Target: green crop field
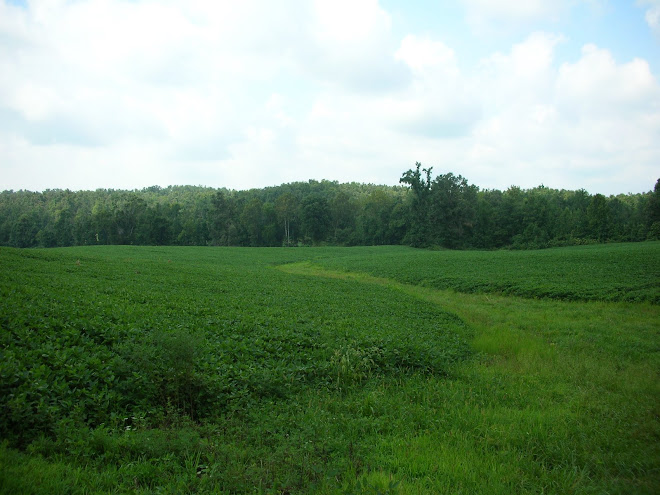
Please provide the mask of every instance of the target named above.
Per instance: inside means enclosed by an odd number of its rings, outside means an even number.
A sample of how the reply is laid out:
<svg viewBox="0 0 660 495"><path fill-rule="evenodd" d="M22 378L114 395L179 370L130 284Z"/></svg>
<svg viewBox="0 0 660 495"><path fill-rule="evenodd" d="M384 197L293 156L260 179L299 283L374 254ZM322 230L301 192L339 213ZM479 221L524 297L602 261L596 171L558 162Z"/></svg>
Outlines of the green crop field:
<svg viewBox="0 0 660 495"><path fill-rule="evenodd" d="M339 257L328 257L318 261L323 267L334 270L365 272L376 276L390 278L405 283L469 293L496 293L535 298L551 298L565 300L641 301L660 303L660 248L657 243L630 243L624 244L599 245L524 251L436 251L414 250L406 247L372 248L356 248Z"/></svg>
<svg viewBox="0 0 660 495"><path fill-rule="evenodd" d="M157 493L517 494L657 494L660 490L660 241L528 251L430 251L399 247L320 248L89 247L21 250L0 247L0 494Z"/></svg>

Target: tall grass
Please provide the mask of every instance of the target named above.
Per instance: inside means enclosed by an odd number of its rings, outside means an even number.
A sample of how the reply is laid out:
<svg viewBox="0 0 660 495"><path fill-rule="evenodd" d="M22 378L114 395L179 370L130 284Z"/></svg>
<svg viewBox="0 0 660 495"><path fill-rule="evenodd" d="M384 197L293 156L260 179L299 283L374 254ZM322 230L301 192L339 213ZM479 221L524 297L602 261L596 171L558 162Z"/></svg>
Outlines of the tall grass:
<svg viewBox="0 0 660 495"><path fill-rule="evenodd" d="M365 274L329 271L311 264L292 264L281 267L291 273L349 279L359 283L385 286L453 312L467 323L465 331L478 358L453 368L451 381L443 383L432 380L410 381L394 392L396 403L410 403L412 397L431 408L426 410L442 425L403 441L399 439L388 444L390 469L402 477L401 493L522 493L542 491L546 493L656 493L660 486L660 380L660 356L657 351L660 340L660 307L648 304L593 302L572 302L457 293L409 285Z"/></svg>

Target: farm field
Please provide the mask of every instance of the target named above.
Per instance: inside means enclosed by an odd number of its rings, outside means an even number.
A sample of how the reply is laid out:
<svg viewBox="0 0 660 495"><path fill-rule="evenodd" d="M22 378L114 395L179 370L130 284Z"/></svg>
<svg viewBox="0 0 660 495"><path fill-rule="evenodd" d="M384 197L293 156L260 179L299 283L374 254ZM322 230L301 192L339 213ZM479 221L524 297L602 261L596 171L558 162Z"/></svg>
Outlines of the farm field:
<svg viewBox="0 0 660 495"><path fill-rule="evenodd" d="M469 293L495 293L535 298L549 298L565 300L642 301L660 304L660 243L627 243L518 251L436 251L414 250L404 247L390 247L386 252L377 248L356 248L344 256L323 258L318 263L325 268L352 272L359 271L405 283Z"/></svg>
<svg viewBox="0 0 660 495"><path fill-rule="evenodd" d="M214 248L106 246L53 249L0 249L0 493L398 493L402 494L621 493L655 494L660 485L660 241L528 251L467 252L418 250L400 247L320 248Z"/></svg>

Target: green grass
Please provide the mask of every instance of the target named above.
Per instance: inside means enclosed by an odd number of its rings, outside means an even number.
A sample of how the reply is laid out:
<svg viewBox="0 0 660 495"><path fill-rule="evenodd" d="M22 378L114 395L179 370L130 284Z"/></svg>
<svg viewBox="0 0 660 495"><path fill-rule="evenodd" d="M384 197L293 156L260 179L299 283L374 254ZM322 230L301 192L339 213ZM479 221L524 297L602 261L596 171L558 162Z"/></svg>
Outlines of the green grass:
<svg viewBox="0 0 660 495"><path fill-rule="evenodd" d="M546 490L555 493L654 493L660 485L660 426L658 422L660 387L657 376L660 369L660 312L658 307L646 304L536 300L490 295L463 294L408 285L368 275L329 271L307 263L284 266L288 272L335 278L348 278L364 283L388 287L451 311L460 316L475 333L472 344L478 358L455 368L457 388L451 391L449 404L436 409L452 416L445 421L458 426L462 448L440 449L451 471L462 465L466 472L456 481L434 486L428 493L480 492L489 493L508 493ZM520 470L519 487L501 483L508 478L497 467L507 472L514 467ZM453 445L456 438L434 438L441 446ZM526 484L523 479L531 474L539 478L538 482ZM399 455L410 463L415 461L402 451ZM466 485L470 473L475 474L470 485ZM483 469L475 469L475 464L484 463ZM479 451L478 460L471 458Z"/></svg>
<svg viewBox="0 0 660 495"><path fill-rule="evenodd" d="M660 307L649 303L658 301L657 258L660 242L535 252L428 252L396 247L376 248L262 249L110 247L31 250L0 249L0 400L1 404L0 493L616 493L658 493L660 485ZM532 284L543 276L551 291L534 292ZM568 277L571 262L591 274ZM507 279L507 291L497 284L486 287L483 281ZM438 290L447 279L458 281L450 290Z"/></svg>

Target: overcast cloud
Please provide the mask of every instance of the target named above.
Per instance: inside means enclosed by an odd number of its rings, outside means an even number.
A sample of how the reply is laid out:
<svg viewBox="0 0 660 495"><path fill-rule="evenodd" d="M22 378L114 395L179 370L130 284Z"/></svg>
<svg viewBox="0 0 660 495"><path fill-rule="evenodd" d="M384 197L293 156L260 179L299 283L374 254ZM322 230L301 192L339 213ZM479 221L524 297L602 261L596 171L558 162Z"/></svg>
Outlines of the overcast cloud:
<svg viewBox="0 0 660 495"><path fill-rule="evenodd" d="M0 190L138 188L154 185L193 184L241 189L314 179L396 184L402 173L417 161L434 168L434 173L453 172L484 188L545 186L611 194L649 191L660 176L660 2L479 0L430 1L412 12L408 2L365 0L251 0L210 2L202 0L39 0L24 2L0 0ZM620 36L622 24L631 36Z"/></svg>

